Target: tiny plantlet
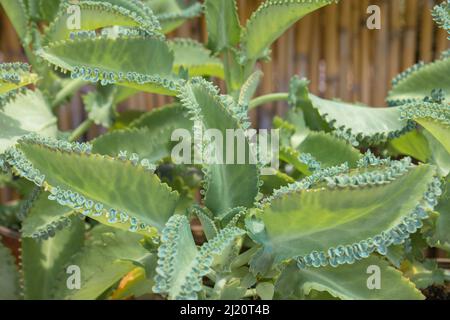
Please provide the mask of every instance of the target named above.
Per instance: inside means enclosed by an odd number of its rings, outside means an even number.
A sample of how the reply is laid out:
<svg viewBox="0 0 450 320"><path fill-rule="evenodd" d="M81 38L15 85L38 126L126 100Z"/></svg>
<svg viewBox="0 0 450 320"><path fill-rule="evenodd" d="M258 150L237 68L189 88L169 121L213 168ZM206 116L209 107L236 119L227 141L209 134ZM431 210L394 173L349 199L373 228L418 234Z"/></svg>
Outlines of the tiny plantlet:
<svg viewBox="0 0 450 320"><path fill-rule="evenodd" d="M308 79L293 76L288 91L256 96L263 75L259 68L270 56L270 46L294 23L310 13L335 3L330 0L265 0L246 22L240 22L235 0L180 1L176 0L0 0L22 43L29 63L9 62L0 64L0 181L21 195L21 200L0 206L0 226L20 233L20 267L7 247L0 244L0 299L127 299L132 298L204 300L239 299L253 300L288 299L425 299L420 289L448 280L448 274L421 254L427 247L449 250L450 204L449 181L450 159L450 52L445 52L434 62L417 64L396 77L386 100L389 108L377 108L336 100L326 100L310 92ZM87 119L71 132L62 132L57 125L58 109L87 85L93 90L81 92ZM273 101L287 101L289 108L285 116L273 118L273 128L258 136L250 121L249 111ZM119 112L116 106L139 91L171 97L173 102L146 113ZM188 19L205 15L208 35L206 44L187 38L169 38L168 34ZM445 0L430 13L437 24L450 33L450 4ZM379 6L369 6L367 28L379 29L381 25ZM88 142L84 135L93 124L106 128L105 133ZM214 310L186 306L185 314L211 315ZM219 91L218 78L224 84Z"/></svg>

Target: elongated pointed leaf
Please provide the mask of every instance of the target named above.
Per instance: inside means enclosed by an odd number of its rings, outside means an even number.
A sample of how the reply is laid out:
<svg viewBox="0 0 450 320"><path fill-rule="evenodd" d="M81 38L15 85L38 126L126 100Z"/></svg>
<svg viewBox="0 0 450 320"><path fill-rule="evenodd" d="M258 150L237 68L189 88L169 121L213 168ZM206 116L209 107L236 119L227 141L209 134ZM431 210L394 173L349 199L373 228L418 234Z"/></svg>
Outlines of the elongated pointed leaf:
<svg viewBox="0 0 450 320"><path fill-rule="evenodd" d="M24 290L24 295L25 299L42 300L47 299L51 299L55 289L60 286L66 286L66 281L69 276L66 272L66 265L72 255L76 253L82 248L84 240L84 223L79 219L74 221L71 227L60 232L53 238L47 241L37 241L31 238L22 238L22 266ZM60 281L55 276L63 271L66 277Z"/></svg>
<svg viewBox="0 0 450 320"><path fill-rule="evenodd" d="M290 264L282 273L276 284L276 290L283 298L303 298L314 290L322 292L328 292L333 296L343 300L422 300L424 297L414 284L401 274L401 272L392 267L384 260L373 256L369 258L351 265L340 266L335 268L329 266L319 269L307 269L299 270L294 264ZM371 288L367 285L371 283L370 277L375 277L379 275L380 288ZM374 270L380 273L374 274Z"/></svg>
<svg viewBox="0 0 450 320"><path fill-rule="evenodd" d="M0 109L0 153L2 153L9 147L15 144L20 137L34 132L44 136L55 137L57 130L57 121L47 104L42 95L39 91L27 91L24 93L18 94L14 99L10 101Z"/></svg>
<svg viewBox="0 0 450 320"><path fill-rule="evenodd" d="M208 208L216 215L220 215L230 209L242 206L247 207L251 207L258 192L259 184L257 165L251 164L249 160L250 148L248 140L245 137L244 144L245 150L238 150L236 142L233 147L227 150L234 150L234 157L232 163L237 163L236 159L237 151L242 154L244 152L245 159L244 164L225 164L227 158L226 143L223 144L222 155L222 160L218 151L209 160L209 164L205 164L207 168L205 203ZM193 79L192 82L185 86L179 96L184 107L192 113L192 120L201 122L205 129L216 129L222 134L223 140L225 141L227 129L239 130L243 133L242 124L230 110L231 106L226 106L225 101L220 98L218 94L218 90L209 83L201 79Z"/></svg>
<svg viewBox="0 0 450 320"><path fill-rule="evenodd" d="M427 217L425 209L436 204L436 199L439 192L439 183L434 179L435 169L427 164L411 168L408 161L398 162L394 161L386 168L368 173L361 169L349 175L339 175L331 179L324 178L327 182L324 189L320 184L314 189L283 192L276 196L270 203L263 206L261 213L256 216L260 220L249 220L248 225L255 240L263 244L263 250L255 258L252 264L256 264L261 259L270 260L275 264L287 259L297 258L299 265L325 266L329 263L334 266L339 264L350 263L368 256L374 249L385 255L388 245L401 243L422 225L421 220Z"/></svg>
<svg viewBox="0 0 450 320"><path fill-rule="evenodd" d="M19 276L17 268L15 264L14 258L8 248L4 247L0 240L0 300L15 300L19 299Z"/></svg>
<svg viewBox="0 0 450 320"><path fill-rule="evenodd" d="M154 235L157 228L161 231L168 219L172 214L178 199L178 194L162 183L149 166L148 161L141 162L134 156L120 160L105 156L90 154L90 146L47 140L42 140L38 136L22 141L17 150L10 150L7 159L14 168L16 173L23 176L50 191L51 195L49 199L58 201L59 204L64 205L101 222L122 229Z"/></svg>
<svg viewBox="0 0 450 320"><path fill-rule="evenodd" d="M82 39L69 40L52 43L37 52L45 60L64 71L70 71L73 78L81 78L87 81L98 82L104 85L109 84L115 84L145 91L164 94L175 95L178 80L171 75L173 63L173 54L167 45L160 37L140 36L129 35L131 36L120 36L116 38L97 37Z"/></svg>
<svg viewBox="0 0 450 320"><path fill-rule="evenodd" d="M208 29L208 47L212 49L215 52L219 52L224 49L234 47L239 43L241 30L237 9L236 0L205 0L205 12Z"/></svg>
<svg viewBox="0 0 450 320"><path fill-rule="evenodd" d="M249 60L255 60L265 55L271 44L287 30L291 26L297 21L306 15L333 2L329 0L318 0L314 1L304 0L284 0L280 1L270 0L266 0L252 15L246 25L241 37L244 57Z"/></svg>

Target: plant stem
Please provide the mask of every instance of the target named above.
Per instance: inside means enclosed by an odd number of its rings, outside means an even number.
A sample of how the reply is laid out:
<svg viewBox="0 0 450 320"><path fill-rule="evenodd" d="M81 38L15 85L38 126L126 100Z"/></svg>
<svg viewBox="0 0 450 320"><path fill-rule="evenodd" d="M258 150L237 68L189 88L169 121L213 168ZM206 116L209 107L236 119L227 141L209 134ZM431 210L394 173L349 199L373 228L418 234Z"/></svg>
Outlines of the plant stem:
<svg viewBox="0 0 450 320"><path fill-rule="evenodd" d="M59 91L56 95L54 100L52 104L52 108L54 108L58 106L69 96L84 86L85 82L84 80L80 79L75 79L70 82Z"/></svg>
<svg viewBox="0 0 450 320"><path fill-rule="evenodd" d="M272 102L277 101L288 100L289 93L273 93L269 94L258 97L252 100L249 105L249 110L253 109L261 105Z"/></svg>
<svg viewBox="0 0 450 320"><path fill-rule="evenodd" d="M69 141L72 142L78 139L79 138L88 131L91 126L92 126L93 122L91 119L87 119L76 128L72 133L69 138Z"/></svg>

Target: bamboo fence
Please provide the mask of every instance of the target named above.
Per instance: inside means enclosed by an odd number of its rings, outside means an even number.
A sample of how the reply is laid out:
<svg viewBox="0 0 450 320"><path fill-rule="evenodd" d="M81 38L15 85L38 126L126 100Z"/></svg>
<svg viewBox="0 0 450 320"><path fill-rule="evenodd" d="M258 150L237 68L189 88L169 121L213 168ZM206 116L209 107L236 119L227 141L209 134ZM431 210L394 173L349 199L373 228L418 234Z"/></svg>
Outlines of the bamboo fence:
<svg viewBox="0 0 450 320"><path fill-rule="evenodd" d="M438 28L431 18L430 9L441 0L346 0L318 11L305 17L282 36L272 47L272 61L258 65L265 75L259 89L259 94L288 90L289 79L296 74L306 77L310 80L310 90L317 95L327 98L338 98L345 100L365 103L375 107L385 107L385 98L390 86L390 80L397 74L420 60L427 62L439 57L441 52L450 46L445 31ZM25 61L24 54L13 28L3 12L0 11L0 62ZM85 117L79 93L66 105L60 109L60 129L67 130L76 127ZM120 110L150 110L169 102L169 98L141 93L121 104ZM283 113L286 109L286 103L271 103L251 112L251 119L256 127L270 127L272 116ZM189 37L205 42L207 38L205 18L190 20L168 37ZM381 30L369 30L366 25L368 15L367 10L369 5L378 5L381 9ZM240 18L243 25L260 3L260 0L238 0ZM0 203L14 197L7 189L0 190ZM89 138L96 136L103 129L96 127L89 132Z"/></svg>

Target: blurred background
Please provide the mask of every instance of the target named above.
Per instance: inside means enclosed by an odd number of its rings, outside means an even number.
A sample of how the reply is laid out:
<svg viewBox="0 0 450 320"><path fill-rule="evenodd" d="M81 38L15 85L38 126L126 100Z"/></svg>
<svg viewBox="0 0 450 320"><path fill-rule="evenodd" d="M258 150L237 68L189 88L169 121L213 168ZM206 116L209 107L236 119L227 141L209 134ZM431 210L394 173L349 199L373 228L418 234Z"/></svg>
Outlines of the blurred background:
<svg viewBox="0 0 450 320"><path fill-rule="evenodd" d="M430 12L433 6L443 0L346 0L320 10L304 18L280 38L273 46L272 60L259 66L265 75L259 89L259 94L274 92L287 91L290 78L296 74L306 77L311 81L310 89L314 94L325 97L365 103L375 107L384 107L386 95L390 88L390 81L396 75L421 60L427 62L438 58L441 52L449 47L446 32L438 28L432 19ZM4 12L0 10L0 62L26 61L16 34ZM85 88L60 110L60 130L67 130L77 127L83 120L85 116L80 96L90 88ZM149 110L170 102L170 98L141 93L121 104L120 110ZM273 115L282 114L286 109L286 103L273 103L252 111L251 118L255 127L265 128L270 127ZM189 21L168 37L189 37L203 42L207 41L206 20L202 17ZM381 30L369 30L366 26L368 5L378 5L381 9ZM262 1L258 0L237 0L242 25ZM0 190L0 202L11 199L12 195L6 189ZM94 126L89 133L87 138L93 138L105 129Z"/></svg>

